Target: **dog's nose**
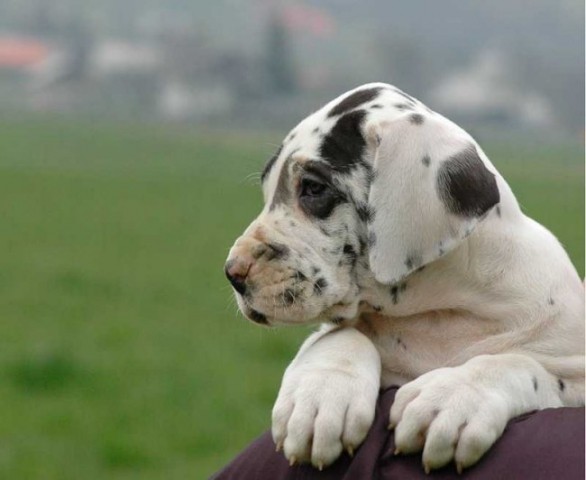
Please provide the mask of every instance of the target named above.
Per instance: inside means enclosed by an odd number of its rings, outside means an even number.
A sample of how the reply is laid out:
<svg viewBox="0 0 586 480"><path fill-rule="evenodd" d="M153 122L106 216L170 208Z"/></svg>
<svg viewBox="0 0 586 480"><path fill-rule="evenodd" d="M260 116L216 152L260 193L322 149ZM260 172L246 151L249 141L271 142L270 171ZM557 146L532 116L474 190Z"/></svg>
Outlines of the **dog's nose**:
<svg viewBox="0 0 586 480"><path fill-rule="evenodd" d="M225 273L227 278L233 287L239 294L244 295L246 291L246 279L251 266L252 266L252 262L246 260L239 257L237 257L228 261L225 266Z"/></svg>

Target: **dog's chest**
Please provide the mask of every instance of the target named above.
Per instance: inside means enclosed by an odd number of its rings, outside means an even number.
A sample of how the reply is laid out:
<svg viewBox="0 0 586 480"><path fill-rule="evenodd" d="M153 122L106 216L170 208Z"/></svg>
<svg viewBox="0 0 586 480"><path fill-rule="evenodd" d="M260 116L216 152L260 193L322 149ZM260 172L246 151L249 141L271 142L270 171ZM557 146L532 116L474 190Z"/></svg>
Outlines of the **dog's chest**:
<svg viewBox="0 0 586 480"><path fill-rule="evenodd" d="M430 312L406 317L393 318L376 314L363 314L355 327L370 338L380 353L382 365L382 387L405 383L431 370L460 363L466 356L466 350L475 344L493 335L500 333L501 329L497 323L473 317L470 313L456 310Z"/></svg>

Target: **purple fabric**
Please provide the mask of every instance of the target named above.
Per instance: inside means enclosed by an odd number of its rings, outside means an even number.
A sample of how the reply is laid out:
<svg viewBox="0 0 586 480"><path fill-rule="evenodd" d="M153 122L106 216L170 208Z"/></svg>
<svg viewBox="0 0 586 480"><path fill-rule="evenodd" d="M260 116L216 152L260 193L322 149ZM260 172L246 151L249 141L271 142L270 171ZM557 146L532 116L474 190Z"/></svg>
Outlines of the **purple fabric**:
<svg viewBox="0 0 586 480"><path fill-rule="evenodd" d="M407 456L394 456L394 435L386 429L388 421L388 413L397 388L391 388L381 393L378 401L375 421L365 441L352 458L345 454L332 465L321 472L310 466L305 465L290 467L282 453L277 453L269 432L261 436L222 470L211 477L215 480L324 480L328 479L359 480L400 480L418 478L489 480L499 479L540 480L562 479L567 480L585 480L585 439L584 408L569 408L549 409L523 415L510 421L503 435L478 464L458 475L453 464L427 475L423 471L420 454Z"/></svg>

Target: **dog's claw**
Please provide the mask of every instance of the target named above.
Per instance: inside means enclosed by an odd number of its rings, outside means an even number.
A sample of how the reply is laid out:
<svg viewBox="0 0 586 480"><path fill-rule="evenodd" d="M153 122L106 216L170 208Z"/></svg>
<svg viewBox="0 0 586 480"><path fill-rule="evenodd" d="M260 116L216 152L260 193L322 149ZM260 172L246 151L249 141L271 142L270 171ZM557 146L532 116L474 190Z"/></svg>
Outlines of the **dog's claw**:
<svg viewBox="0 0 586 480"><path fill-rule="evenodd" d="M392 422L391 421L388 425L387 429L391 431L395 429L396 425Z"/></svg>
<svg viewBox="0 0 586 480"><path fill-rule="evenodd" d="M295 456L292 456L289 461L289 464L291 467L295 465L297 460Z"/></svg>
<svg viewBox="0 0 586 480"><path fill-rule="evenodd" d="M393 451L393 455L395 455L396 456L401 454L401 452L399 448L395 448L394 453Z"/></svg>
<svg viewBox="0 0 586 480"><path fill-rule="evenodd" d="M276 443L276 447L275 451L278 452L280 452L282 449L283 445L284 444L280 441Z"/></svg>
<svg viewBox="0 0 586 480"><path fill-rule="evenodd" d="M426 475L429 475L430 471L430 468L428 464L424 462L423 464L424 470Z"/></svg>
<svg viewBox="0 0 586 480"><path fill-rule="evenodd" d="M463 470L463 467L461 462L457 462L456 465L456 469L458 474L462 474Z"/></svg>
<svg viewBox="0 0 586 480"><path fill-rule="evenodd" d="M324 466L323 462L319 462L317 466L318 470L321 471L323 470Z"/></svg>
<svg viewBox="0 0 586 480"><path fill-rule="evenodd" d="M346 449L349 456L352 457L354 456L354 449L352 445L347 446L347 449Z"/></svg>

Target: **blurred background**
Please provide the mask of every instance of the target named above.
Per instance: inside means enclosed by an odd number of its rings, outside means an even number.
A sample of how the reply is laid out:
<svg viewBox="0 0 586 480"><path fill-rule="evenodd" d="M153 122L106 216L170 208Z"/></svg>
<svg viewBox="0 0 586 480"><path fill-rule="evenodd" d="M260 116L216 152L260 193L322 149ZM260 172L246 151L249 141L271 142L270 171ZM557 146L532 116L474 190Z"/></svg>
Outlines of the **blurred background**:
<svg viewBox="0 0 586 480"><path fill-rule="evenodd" d="M471 131L512 186L524 210L552 230L565 245L581 276L584 272L584 4L575 0L494 0L490 2L350 0L218 0L211 2L189 0L3 0L0 4L0 326L0 477L19 479L160 479L207 478L267 427L283 370L309 330L303 328L266 331L241 319L222 271L229 246L262 207L257 174L285 135L302 118L345 90L370 81L391 82Z"/></svg>

